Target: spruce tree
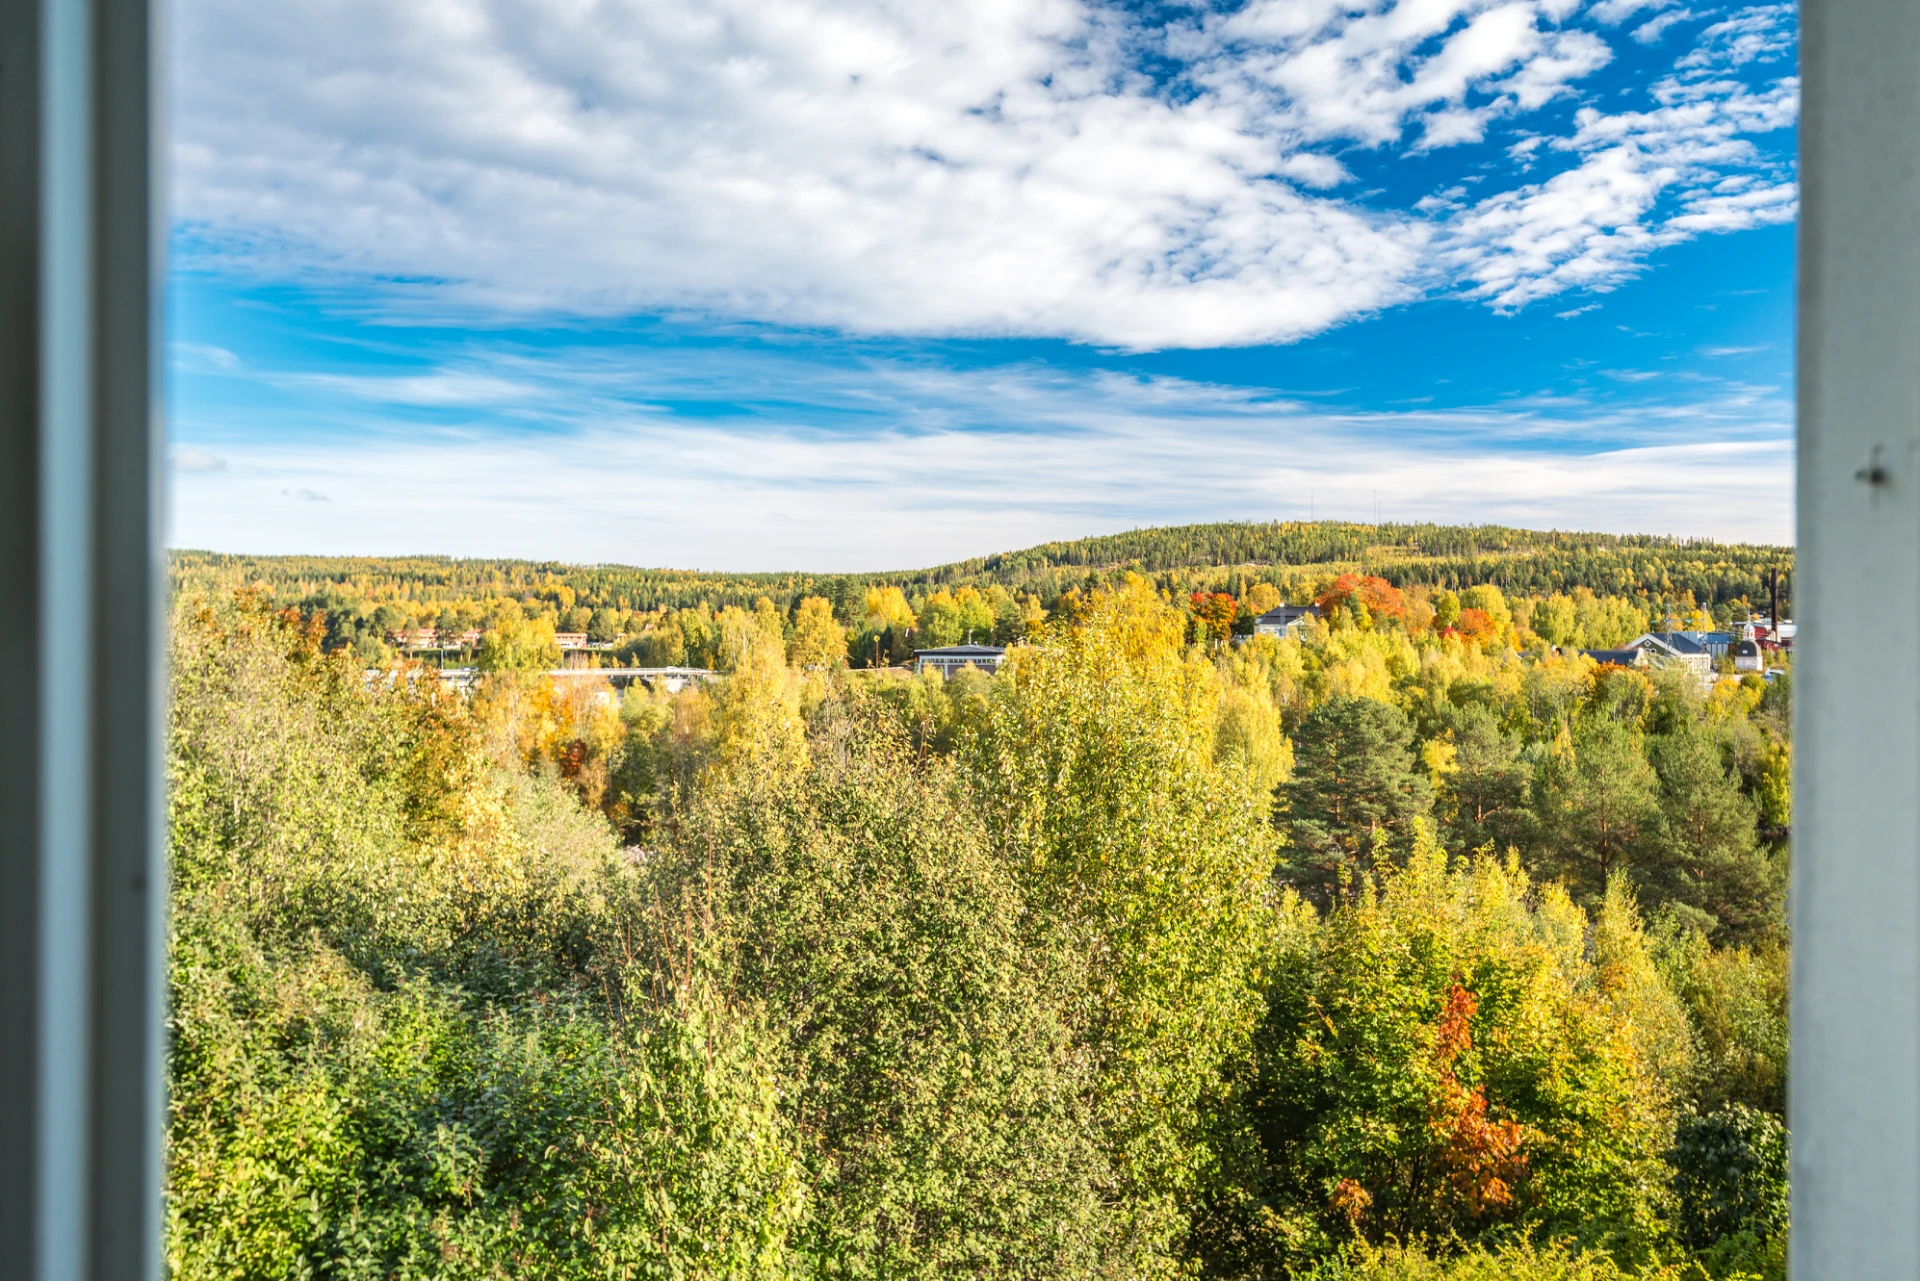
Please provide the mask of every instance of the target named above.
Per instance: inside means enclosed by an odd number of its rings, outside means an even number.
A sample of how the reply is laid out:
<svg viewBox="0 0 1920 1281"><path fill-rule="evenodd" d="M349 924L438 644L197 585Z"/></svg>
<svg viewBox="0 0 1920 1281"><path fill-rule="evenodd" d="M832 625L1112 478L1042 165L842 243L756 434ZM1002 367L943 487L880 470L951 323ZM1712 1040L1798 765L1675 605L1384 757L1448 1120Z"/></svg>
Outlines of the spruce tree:
<svg viewBox="0 0 1920 1281"><path fill-rule="evenodd" d="M1381 855L1406 848L1412 820L1429 812L1432 788L1415 763L1412 726L1399 708L1371 699L1337 695L1307 714L1296 738L1294 778L1281 790L1286 809L1281 821L1291 840L1282 855L1282 877L1313 899L1329 902L1343 874L1368 870Z"/></svg>
<svg viewBox="0 0 1920 1281"><path fill-rule="evenodd" d="M1529 848L1534 828L1530 806L1531 767L1521 758L1521 743L1503 732L1490 709L1473 704L1452 714L1454 769L1446 781L1443 798L1447 844L1452 851L1465 854L1488 846L1501 855L1509 848Z"/></svg>
<svg viewBox="0 0 1920 1281"><path fill-rule="evenodd" d="M1563 879L1577 900L1597 903L1615 871L1635 871L1663 837L1659 782L1645 755L1642 734L1633 726L1607 716L1586 716L1560 734L1540 768L1535 784L1536 810L1541 830L1539 865L1547 874Z"/></svg>
<svg viewBox="0 0 1920 1281"><path fill-rule="evenodd" d="M1650 741L1649 755L1659 778L1664 835L1649 859L1642 875L1643 898L1650 906L1663 901L1678 903L1711 917L1716 942L1752 942L1775 935L1781 926L1782 875L1774 860L1758 847L1756 837L1757 807L1739 788L1713 739L1690 723L1683 728Z"/></svg>

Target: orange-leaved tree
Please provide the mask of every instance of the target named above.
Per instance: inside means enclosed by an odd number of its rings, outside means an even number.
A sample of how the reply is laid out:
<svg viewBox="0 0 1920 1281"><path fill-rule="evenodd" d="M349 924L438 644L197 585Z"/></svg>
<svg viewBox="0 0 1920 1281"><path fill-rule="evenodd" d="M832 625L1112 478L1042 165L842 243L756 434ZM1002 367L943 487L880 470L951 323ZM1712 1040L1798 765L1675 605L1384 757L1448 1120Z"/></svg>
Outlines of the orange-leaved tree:
<svg viewBox="0 0 1920 1281"><path fill-rule="evenodd" d="M1403 594L1383 578L1354 574L1345 574L1338 577L1315 601L1323 615L1331 615L1335 608L1344 606L1351 610L1356 603L1364 606L1366 613L1374 617L1403 618L1407 608Z"/></svg>
<svg viewBox="0 0 1920 1281"><path fill-rule="evenodd" d="M1457 620L1452 630L1464 639L1476 643L1482 644L1498 639L1500 632L1499 625L1486 610L1474 608L1464 608L1459 611Z"/></svg>
<svg viewBox="0 0 1920 1281"><path fill-rule="evenodd" d="M1434 1036L1434 1062L1438 1078L1427 1127L1440 1146L1438 1161L1468 1220L1478 1221L1490 1213L1512 1208L1514 1186L1526 1173L1527 1159L1522 1149L1525 1132L1519 1123L1510 1118L1489 1120L1485 1083L1463 1084L1455 1070L1461 1058L1474 1047L1471 1022L1479 1007L1475 996L1456 980L1448 989Z"/></svg>
<svg viewBox="0 0 1920 1281"><path fill-rule="evenodd" d="M1201 591L1193 593L1190 599L1191 611L1203 630L1203 635L1217 642L1225 640L1231 633L1233 624L1238 611L1238 603L1231 594L1222 592L1209 593Z"/></svg>

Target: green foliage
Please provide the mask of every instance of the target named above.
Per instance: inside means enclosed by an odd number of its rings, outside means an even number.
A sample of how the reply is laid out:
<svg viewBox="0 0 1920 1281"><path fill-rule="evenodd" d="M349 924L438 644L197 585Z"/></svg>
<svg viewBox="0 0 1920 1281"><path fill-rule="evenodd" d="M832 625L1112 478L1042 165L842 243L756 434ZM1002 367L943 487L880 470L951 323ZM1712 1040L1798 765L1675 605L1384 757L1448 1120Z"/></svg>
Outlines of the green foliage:
<svg viewBox="0 0 1920 1281"><path fill-rule="evenodd" d="M984 722L992 679L977 669L966 666L947 678L932 667L913 675L891 672L881 673L861 683L850 698L875 704L907 737L914 750L945 755L956 750L965 734Z"/></svg>
<svg viewBox="0 0 1920 1281"><path fill-rule="evenodd" d="M1206 1140L1212 1112L1224 1093L1223 1070L1245 1044L1257 1009L1257 969L1266 932L1266 885L1273 858L1266 799L1244 772L1215 763L1212 669L1182 652L1180 617L1137 582L1123 592L1093 597L1079 626L1058 628L1019 656L990 702L988 720L961 759L980 800L988 837L1019 872L1027 905L1022 928L1037 950L1079 958L1061 992L1077 1042L1096 1066L1095 1117L1113 1179L1105 1194L1116 1199L1142 1259L1170 1252L1184 1228L1183 1205L1197 1194L1216 1159Z"/></svg>
<svg viewBox="0 0 1920 1281"><path fill-rule="evenodd" d="M1788 953L1775 941L1755 947L1713 947L1702 933L1682 926L1662 942L1660 963L1670 985L1687 1009L1696 1035L1698 1065L1688 1093L1695 1107L1708 1112L1735 1102L1779 1116L1784 1115L1788 1038Z"/></svg>
<svg viewBox="0 0 1920 1281"><path fill-rule="evenodd" d="M1534 842L1536 823L1531 805L1531 769L1523 756L1523 745L1516 736L1504 732L1491 709L1476 703L1451 712L1445 745L1450 749L1444 782L1440 790L1439 807L1448 847L1461 854L1488 848L1498 853L1511 849L1531 850Z"/></svg>
<svg viewBox="0 0 1920 1281"><path fill-rule="evenodd" d="M1336 695L1309 712L1301 723L1294 760L1294 777L1284 790L1286 805L1284 824L1290 840L1283 860L1289 882L1325 901L1345 879L1375 866L1386 852L1406 849L1414 820L1424 815L1431 804L1431 783L1414 767L1412 728L1399 708L1370 698Z"/></svg>
<svg viewBox="0 0 1920 1281"><path fill-rule="evenodd" d="M1286 600L1304 599L1337 574L1358 572L1383 578L1398 589L1426 583L1456 589L1495 582L1507 596L1562 594L1575 623L1549 640L1584 648L1622 643L1644 629L1655 602L1722 605L1765 599L1768 569L1791 570L1792 549L1641 536L1531 531L1492 526L1364 525L1339 522L1256 522L1181 526L1055 543L917 571L850 575L722 574L550 562L396 558L251 557L179 550L169 560L175 590L204 593L263 584L282 602L326 614L336 644L381 646L386 630L412 618L426 626L445 604L494 600L514 601L531 613L610 610L624 615L623 633L638 638L664 613L744 607L764 596L785 611L807 596L829 600L837 617L856 632L855 656L860 662L900 622L959 640L969 630L1000 643L1024 637L1035 599L1052 613L1063 594L1123 587L1127 573L1151 575L1154 589L1182 598L1197 590L1243 595L1255 583L1277 588ZM927 606L944 591L955 606L865 629L865 599L871 590L889 586ZM971 589L986 606L962 621L958 593ZM390 611L383 626L370 621L380 608Z"/></svg>
<svg viewBox="0 0 1920 1281"><path fill-rule="evenodd" d="M1266 1274L1354 1238L1376 1244L1419 1236L1498 1240L1518 1229L1542 1237L1564 1237L1632 1259L1650 1258L1661 1237L1661 1151L1671 1130L1672 1084L1686 1072L1684 1017L1658 977L1629 902L1612 896L1592 921L1553 886L1536 891L1516 865L1485 858L1454 868L1423 828L1404 870L1387 870L1323 918L1301 904L1288 903L1243 1104L1250 1143L1236 1196L1222 1203L1213 1243L1219 1271Z"/></svg>
<svg viewBox="0 0 1920 1281"><path fill-rule="evenodd" d="M1691 1267L1665 1265L1624 1268L1603 1252L1583 1252L1558 1242L1540 1246L1523 1240L1492 1248L1480 1247L1457 1252L1396 1243L1378 1247L1359 1242L1295 1275L1299 1281L1702 1281L1701 1274Z"/></svg>
<svg viewBox="0 0 1920 1281"><path fill-rule="evenodd" d="M1757 846L1757 808L1722 761L1720 749L1691 717L1649 744L1649 755L1660 780L1662 835L1642 874L1641 883L1662 899L1697 911L1728 940L1743 941L1771 934L1782 910L1783 870Z"/></svg>
<svg viewBox="0 0 1920 1281"><path fill-rule="evenodd" d="M355 613L278 611L263 590L176 617L171 739L173 907L169 1259L179 1276L365 1276L1658 1277L1780 1276L1785 1232L1750 1213L1729 1229L1711 1209L1773 1194L1708 1186L1727 1135L1673 1124L1783 1106L1786 950L1779 905L1791 754L1784 688L1606 668L1541 646L1563 606L1463 580L1440 592L1345 572L1313 585L1350 602L1297 637L1200 638L1190 590L1123 573L1080 576L1051 600L973 584L787 586L651 614L557 569L513 579L519 595L436 603L427 625L486 628L488 674L464 696L418 665L368 672L361 649L427 607L400 595ZM542 679L553 627L582 616L620 660L708 664L724 675L678 692ZM848 671L836 645L894 660L935 630L984 624L1018 644L1000 675ZM1276 588L1217 578L1235 597L1212 614L1238 628ZM1571 591L1569 627L1604 624L1613 604Z"/></svg>
<svg viewBox="0 0 1920 1281"><path fill-rule="evenodd" d="M1677 1128L1671 1156L1678 1207L1676 1226L1683 1241L1698 1249L1743 1234L1764 1242L1784 1233L1788 1224L1787 1135L1777 1117L1735 1102L1709 1114L1685 1118Z"/></svg>
<svg viewBox="0 0 1920 1281"><path fill-rule="evenodd" d="M966 585L953 594L943 590L934 593L920 612L918 623L920 645L927 647L949 646L968 642L983 643L992 637L995 627L995 616L992 606L976 588Z"/></svg>
<svg viewBox="0 0 1920 1281"><path fill-rule="evenodd" d="M480 670L492 672L518 672L546 670L557 666L561 659L561 652L555 639L555 625L548 619L507 618L483 636L477 660Z"/></svg>
<svg viewBox="0 0 1920 1281"><path fill-rule="evenodd" d="M1581 718L1570 730L1563 730L1544 758L1534 785L1541 832L1539 866L1563 878L1576 895L1591 902L1599 897L1615 874L1637 866L1652 855L1661 836L1659 779L1647 758L1641 733L1633 723L1604 713Z"/></svg>
<svg viewBox="0 0 1920 1281"><path fill-rule="evenodd" d="M1549 644L1576 649L1607 649L1625 645L1646 629L1646 610L1635 610L1628 601L1615 597L1596 596L1591 584L1582 584L1569 595L1555 591L1537 604L1531 613L1531 629Z"/></svg>
<svg viewBox="0 0 1920 1281"><path fill-rule="evenodd" d="M663 854L653 883L664 904L687 904L712 921L711 955L733 991L751 993L768 1018L816 1206L800 1241L821 1276L1064 1276L1090 1273L1106 1249L1105 1162L1090 1125L1093 1079L1054 995L1073 980L1073 959L1023 947L1021 894L1011 868L993 855L948 766L916 772L890 735L832 717L819 731L827 739L806 775L781 781L745 777L708 789L683 817L682 840Z"/></svg>
<svg viewBox="0 0 1920 1281"><path fill-rule="evenodd" d="M505 1273L597 1277L624 1268L692 1276L779 1275L791 1261L786 1239L806 1208L790 1130L749 1022L691 977L647 1003L605 1000L658 976L609 964L629 883L603 824L545 783L501 778L482 754L466 707L432 682L367 684L357 667L321 656L317 633L244 602L236 609L185 611L176 618L170 800L174 864L168 1257L175 1276L489 1277Z"/></svg>
<svg viewBox="0 0 1920 1281"><path fill-rule="evenodd" d="M289 965L260 986L235 990L238 967L190 946L177 948L175 1091L169 1178L170 1267L182 1276L492 1276L504 1269L550 1276L600 1276L609 1265L672 1268L685 1276L780 1275L787 1258L786 1238L805 1204L771 1079L721 1013L695 1005L617 1038L600 1018L552 1005L478 1013L417 981L383 994L318 955ZM221 961L212 974L187 973L186 966Z"/></svg>

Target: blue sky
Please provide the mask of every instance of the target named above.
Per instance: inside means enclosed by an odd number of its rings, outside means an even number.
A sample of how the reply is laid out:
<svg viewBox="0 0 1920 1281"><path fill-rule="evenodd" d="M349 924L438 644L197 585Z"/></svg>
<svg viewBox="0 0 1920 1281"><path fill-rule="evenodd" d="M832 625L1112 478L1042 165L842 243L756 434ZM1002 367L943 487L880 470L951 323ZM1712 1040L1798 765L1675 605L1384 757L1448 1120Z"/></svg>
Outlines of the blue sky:
<svg viewBox="0 0 1920 1281"><path fill-rule="evenodd" d="M1794 55L1791 6L1602 0L1287 0L1118 6L1067 0L579 0L455 0L415 7L356 0L184 0L175 12L170 380L174 544L262 552L507 555L730 569L899 568L1138 525L1235 518L1417 518L1788 540L1791 536Z"/></svg>

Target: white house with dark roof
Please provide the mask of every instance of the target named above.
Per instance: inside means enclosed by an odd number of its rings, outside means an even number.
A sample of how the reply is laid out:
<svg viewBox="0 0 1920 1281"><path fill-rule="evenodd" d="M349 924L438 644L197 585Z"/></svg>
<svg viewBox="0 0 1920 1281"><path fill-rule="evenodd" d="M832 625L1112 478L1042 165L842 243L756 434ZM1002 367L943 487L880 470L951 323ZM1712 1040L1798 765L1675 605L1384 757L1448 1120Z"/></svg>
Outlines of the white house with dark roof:
<svg viewBox="0 0 1920 1281"><path fill-rule="evenodd" d="M1321 614L1318 605L1293 605L1281 604L1259 616L1254 622L1254 636L1266 635L1298 638L1310 620L1319 618Z"/></svg>
<svg viewBox="0 0 1920 1281"><path fill-rule="evenodd" d="M1705 647L1685 633L1679 632L1645 633L1629 643L1628 648L1639 650L1657 667L1678 667L1691 671L1704 683L1710 684L1713 679L1713 657Z"/></svg>

